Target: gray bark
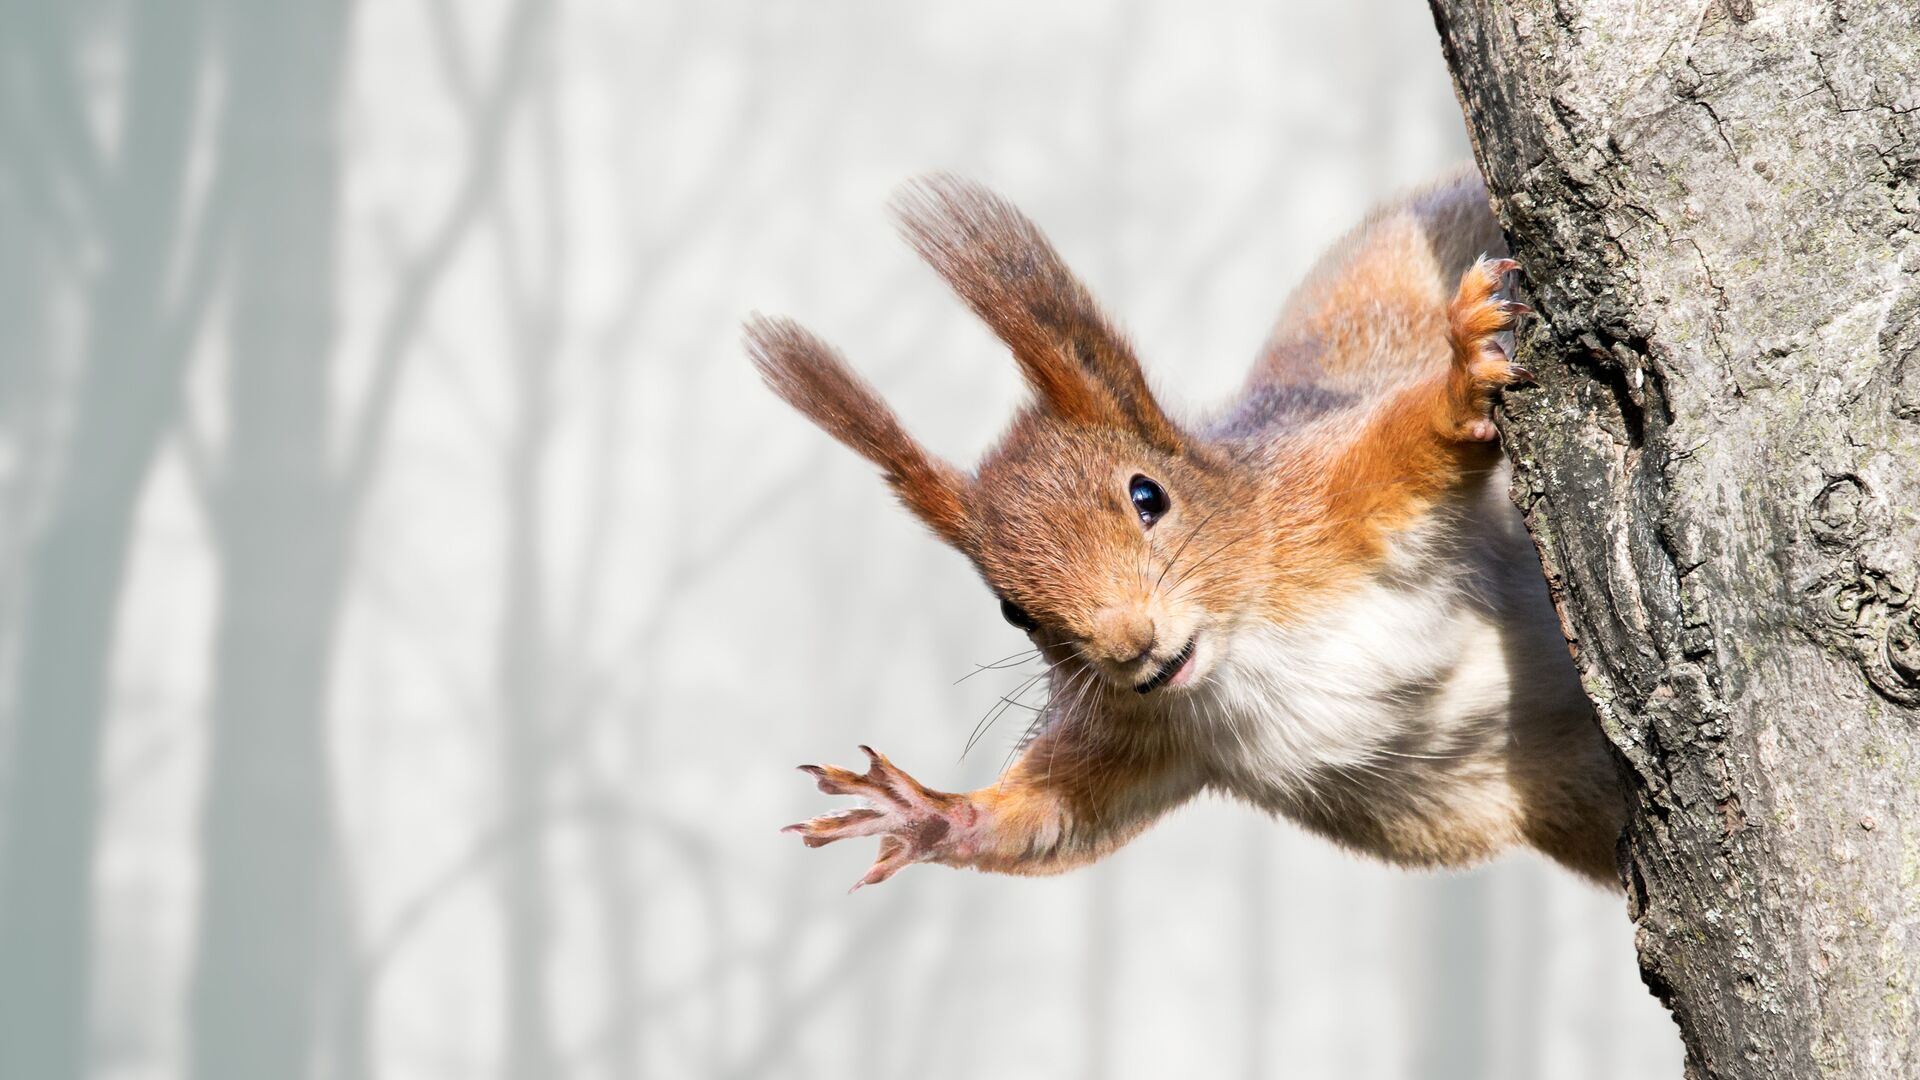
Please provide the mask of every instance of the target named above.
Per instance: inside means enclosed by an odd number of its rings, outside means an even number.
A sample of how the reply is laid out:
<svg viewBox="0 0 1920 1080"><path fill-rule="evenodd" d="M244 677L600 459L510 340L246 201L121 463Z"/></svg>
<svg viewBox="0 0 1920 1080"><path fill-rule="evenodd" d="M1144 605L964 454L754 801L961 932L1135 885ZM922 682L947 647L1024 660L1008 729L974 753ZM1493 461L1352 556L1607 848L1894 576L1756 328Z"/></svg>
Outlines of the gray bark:
<svg viewBox="0 0 1920 1080"><path fill-rule="evenodd" d="M307 1076L316 1035L318 985L332 877L331 781L325 728L336 623L344 587L348 522L329 458L340 171L336 126L348 11L332 1L261 5L242 0L218 8L231 81L229 141L224 150L233 177L234 270L226 330L231 354L225 370L228 429L224 467L212 481L211 529L220 560L204 800L200 809L201 865L189 1014L188 1075L198 1080Z"/></svg>
<svg viewBox="0 0 1920 1080"><path fill-rule="evenodd" d="M5 71L12 76L34 68L34 92L45 108L37 129L12 133L62 166L38 171L24 152L9 171L38 217L73 248L94 244L84 287L85 330L72 407L52 454L50 504L25 555L10 729L0 756L8 772L0 812L0 1076L74 1080L86 1073L94 850L98 828L99 759L107 722L107 690L121 590L138 502L175 409L191 324L211 260L206 224L197 235L184 228L183 199L200 106L195 90L207 36L198 2L140 6L128 13L122 53L126 81L119 135L110 157L67 103L89 26L68 5L5 5ZM185 298L176 297L168 271L184 261Z"/></svg>
<svg viewBox="0 0 1920 1080"><path fill-rule="evenodd" d="M1524 508L1600 721L1619 752L1634 811L1620 854L1644 977L1678 1019L1694 1078L1906 1077L1920 1075L1915 986L1920 979L1920 621L1913 596L1920 536L1920 288L1914 234L1920 165L1920 21L1910 4L1799 0L1666 0L1628 5L1566 0L1434 0L1433 8L1482 167L1543 321L1522 348L1543 385L1508 397L1504 427Z"/></svg>

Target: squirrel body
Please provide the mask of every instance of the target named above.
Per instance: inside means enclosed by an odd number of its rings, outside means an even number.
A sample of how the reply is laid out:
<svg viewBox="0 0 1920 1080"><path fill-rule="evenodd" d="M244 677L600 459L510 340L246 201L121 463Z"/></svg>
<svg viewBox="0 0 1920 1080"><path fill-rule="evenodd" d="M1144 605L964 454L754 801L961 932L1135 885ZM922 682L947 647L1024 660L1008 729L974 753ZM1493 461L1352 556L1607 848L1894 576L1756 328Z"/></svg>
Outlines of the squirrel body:
<svg viewBox="0 0 1920 1080"><path fill-rule="evenodd" d="M1288 818L1349 848L1410 866L1461 866L1524 844L1597 881L1614 878L1614 845L1626 814L1614 763L1579 683L1521 517L1505 496L1508 472L1490 416L1493 394L1525 379L1498 340L1527 309L1498 294L1511 264L1478 175L1466 171L1380 207L1330 250L1292 295L1239 396L1211 422L1182 425L1160 409L1131 350L1035 226L999 196L964 181L936 177L911 188L896 206L907 238L1008 346L1036 396L972 475L929 455L828 345L784 319L749 323L748 348L770 386L818 424L879 466L906 507L969 558L1048 667L1049 698L1017 758L995 784L966 794L930 790L870 749L866 772L805 765L824 792L862 797L867 805L789 826L812 847L853 836L879 836L880 856L856 888L921 860L1009 873L1055 873L1102 857L1195 793L1214 789Z"/></svg>

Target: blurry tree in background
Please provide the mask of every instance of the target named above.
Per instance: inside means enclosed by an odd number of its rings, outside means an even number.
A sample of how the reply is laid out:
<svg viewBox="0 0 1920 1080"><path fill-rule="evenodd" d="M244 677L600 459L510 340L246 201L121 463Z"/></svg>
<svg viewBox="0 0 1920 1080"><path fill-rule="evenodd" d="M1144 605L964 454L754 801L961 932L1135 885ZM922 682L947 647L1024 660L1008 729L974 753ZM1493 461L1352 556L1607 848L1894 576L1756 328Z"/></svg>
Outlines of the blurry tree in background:
<svg viewBox="0 0 1920 1080"><path fill-rule="evenodd" d="M503 455L502 519L507 529L503 610L499 621L497 675L501 705L498 772L505 821L518 824L519 839L506 850L500 869L504 970L502 1027L506 1080L538 1080L555 1075L558 1064L548 980L555 919L547 838L555 784L551 718L557 704L555 660L563 654L556 639L547 547L547 482L556 418L556 368L561 359L560 325L568 276L566 224L556 172L565 163L557 144L554 59L544 55L536 121L540 151L536 167L535 226L528 231L504 211L494 218L501 297L513 363L511 420Z"/></svg>
<svg viewBox="0 0 1920 1080"><path fill-rule="evenodd" d="M861 853L812 858L773 831L813 801L790 765L879 737L959 787L985 782L1030 714L1007 703L1033 670L973 668L1016 647L968 570L888 504L874 478L757 387L736 343L747 310L791 311L828 332L936 446L964 461L995 433L1022 393L1008 358L889 233L882 203L903 178L939 167L979 177L1025 204L1135 335L1168 397L1194 405L1236 384L1290 282L1374 200L1453 164L1467 151L1430 24L1401 4L1066 7L578 0L83 0L0 4L0 753L0 1078L154 1080L923 1076L1635 1077L1670 1072L1678 1057L1666 1020L1636 984L1619 903L1522 859L1460 877L1422 877L1357 863L1236 806L1197 805L1091 871L1040 881L921 871L847 899Z"/></svg>
<svg viewBox="0 0 1920 1080"><path fill-rule="evenodd" d="M326 732L334 639L351 527L350 496L335 480L332 455L337 258L342 167L338 131L347 7L324 0L282 5L230 0L213 9L224 70L221 213L228 219L230 273L222 307L225 436L216 463L204 449L208 436L187 421L218 570L217 609L200 827L200 873L190 1007L188 1076L201 1080L300 1075L311 1059L325 914L333 885L332 793Z"/></svg>
<svg viewBox="0 0 1920 1080"><path fill-rule="evenodd" d="M233 53L235 259L228 335L225 464L210 480L214 542L221 569L208 768L202 818L202 876L192 1032L192 1075L198 1080L296 1075L312 1060L326 918L337 918L334 947L353 952L351 905L334 865L327 711L335 629L355 523L384 448L402 372L447 266L475 227L495 187L505 134L543 34L545 4L525 1L502 32L501 59L491 93L461 102L474 128L466 175L419 251L403 256L403 275L359 409L339 424L332 409L338 188L338 77L346 41L346 8L325 2L264 6L236 0L226 40ZM537 342L522 340L512 352L530 367L551 362ZM535 775L536 759L522 746L523 769L507 771L509 781ZM538 626L525 612L510 609L503 627ZM537 973L508 979L510 989L541 987ZM532 507L518 507L510 522L538 525ZM550 1075L542 1058L514 1077ZM532 704L509 692L509 711Z"/></svg>
<svg viewBox="0 0 1920 1080"><path fill-rule="evenodd" d="M216 183L189 184L218 122L208 87L221 73L209 14L198 0L118 8L104 4L37 4L8 4L0 61L4 62L8 193L18 234L36 275L25 343L44 351L12 353L12 377L45 393L32 420L9 407L33 471L15 490L10 514L33 523L11 592L13 679L0 825L0 1074L62 1080L85 1068L100 756L118 607L141 494L179 403L182 376L221 260L224 211ZM95 82L103 53L112 60L115 133L109 141L96 123ZM64 330L77 338L73 368L58 371L51 347ZM58 328L55 314L71 304L77 326Z"/></svg>

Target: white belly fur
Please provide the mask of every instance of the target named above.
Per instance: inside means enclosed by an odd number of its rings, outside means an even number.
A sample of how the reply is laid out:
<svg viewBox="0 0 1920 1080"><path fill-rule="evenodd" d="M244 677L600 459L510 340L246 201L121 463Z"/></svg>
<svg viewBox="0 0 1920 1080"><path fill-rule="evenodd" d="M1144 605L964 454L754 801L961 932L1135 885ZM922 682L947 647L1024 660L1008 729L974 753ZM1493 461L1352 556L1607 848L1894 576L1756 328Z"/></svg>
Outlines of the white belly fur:
<svg viewBox="0 0 1920 1080"><path fill-rule="evenodd" d="M1468 834L1482 834L1490 850L1514 841L1521 808L1508 779L1514 725L1556 723L1588 712L1529 542L1505 496L1503 474L1481 494L1477 512L1447 517L1470 524L1404 536L1388 569L1287 627L1251 621L1225 635L1222 660L1209 679L1187 696L1188 722L1199 737L1214 786L1328 832L1348 832L1338 819L1358 812L1378 820L1354 825L1360 833L1448 832L1477 848Z"/></svg>

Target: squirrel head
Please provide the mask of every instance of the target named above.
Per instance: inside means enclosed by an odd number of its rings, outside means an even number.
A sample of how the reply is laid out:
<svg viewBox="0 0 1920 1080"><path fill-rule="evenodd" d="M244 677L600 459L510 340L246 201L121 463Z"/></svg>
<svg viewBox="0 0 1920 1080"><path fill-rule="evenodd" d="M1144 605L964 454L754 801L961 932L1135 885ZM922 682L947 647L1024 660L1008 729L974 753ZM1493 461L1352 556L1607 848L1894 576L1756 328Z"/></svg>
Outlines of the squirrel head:
<svg viewBox="0 0 1920 1080"><path fill-rule="evenodd" d="M1000 601L1003 614L1056 662L1076 658L1112 686L1147 693L1197 684L1220 654L1220 638L1238 618L1255 560L1231 557L1261 529L1261 518L1228 456L1185 432L1156 402L1134 353L1033 223L996 194L966 181L938 175L909 186L894 204L904 236L1008 347L1035 396L973 475L931 455L833 348L790 320L756 318L747 323L748 352L770 387L827 432L880 467L901 502L937 535L971 559Z"/></svg>

